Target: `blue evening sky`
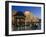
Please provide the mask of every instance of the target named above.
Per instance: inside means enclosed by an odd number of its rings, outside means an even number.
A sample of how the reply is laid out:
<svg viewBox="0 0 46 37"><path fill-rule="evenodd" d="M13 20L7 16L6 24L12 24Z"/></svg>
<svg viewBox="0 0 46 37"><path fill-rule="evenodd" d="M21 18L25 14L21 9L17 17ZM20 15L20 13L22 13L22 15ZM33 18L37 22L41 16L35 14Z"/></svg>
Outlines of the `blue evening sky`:
<svg viewBox="0 0 46 37"><path fill-rule="evenodd" d="M32 12L34 15L39 17L40 19L41 17L41 7L37 7L27 6L12 6L12 10L18 11L22 11L23 12L27 10Z"/></svg>

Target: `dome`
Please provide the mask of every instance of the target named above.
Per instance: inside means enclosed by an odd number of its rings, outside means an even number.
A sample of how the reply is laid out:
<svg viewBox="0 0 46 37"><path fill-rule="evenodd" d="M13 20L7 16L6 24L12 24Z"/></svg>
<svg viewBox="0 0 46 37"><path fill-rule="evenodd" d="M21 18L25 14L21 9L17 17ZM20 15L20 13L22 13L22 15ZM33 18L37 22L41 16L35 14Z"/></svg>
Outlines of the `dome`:
<svg viewBox="0 0 46 37"><path fill-rule="evenodd" d="M24 16L24 13L21 11L17 11L17 16Z"/></svg>

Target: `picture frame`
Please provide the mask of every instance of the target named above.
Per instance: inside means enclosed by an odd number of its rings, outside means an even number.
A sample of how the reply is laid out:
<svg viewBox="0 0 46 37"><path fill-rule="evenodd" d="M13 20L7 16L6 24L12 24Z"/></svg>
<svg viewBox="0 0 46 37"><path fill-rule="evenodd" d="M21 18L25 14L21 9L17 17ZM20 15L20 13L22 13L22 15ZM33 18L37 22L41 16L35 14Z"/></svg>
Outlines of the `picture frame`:
<svg viewBox="0 0 46 37"><path fill-rule="evenodd" d="M18 36L18 35L34 35L34 34L45 34L45 3L38 3L39 2L5 1L5 34L6 36ZM32 16L31 16L33 20L34 18L37 18L35 21L37 22L37 19L40 19L38 20L39 22L38 25L37 25L37 23L33 23L31 22L32 25L31 26L33 26L29 28L28 26L25 27L25 25L27 25L29 23L29 20L28 20L28 23L26 24L25 24L27 21L25 22L26 19L24 18L25 20L24 20L24 23L23 23L24 25L22 25L22 26L21 25L18 27L18 23L17 20L18 20L18 14L20 19L20 16L23 15L22 12L24 13L24 17L27 15L28 15L28 11L30 15L30 9L33 14L31 14ZM16 15L15 16L17 17L16 22L14 23L14 21L12 20L13 19L13 16L12 15L15 14L14 12L16 12ZM21 20L19 19L19 21L20 23L19 24L21 24ZM37 17L35 17L33 15L34 14L35 16L37 16ZM21 28L20 29L18 29L21 26ZM22 22L23 22L23 19L22 19ZM35 26L38 26L37 28ZM22 16L21 18L23 18ZM34 26L33 24L35 24ZM23 28L22 26L24 26ZM30 20L31 20L29 17ZM20 11L20 13L19 12ZM35 13L35 12L37 12ZM16 24L14 25L14 24ZM12 26L14 26L12 27ZM17 12L18 12L18 13ZM33 17L34 17L34 18ZM37 18L38 17L38 18ZM40 20L40 21L39 20ZM16 26L17 25L17 26ZM29 25L30 26L30 25ZM33 28L34 27L34 28ZM23 29L24 28L24 29Z"/></svg>

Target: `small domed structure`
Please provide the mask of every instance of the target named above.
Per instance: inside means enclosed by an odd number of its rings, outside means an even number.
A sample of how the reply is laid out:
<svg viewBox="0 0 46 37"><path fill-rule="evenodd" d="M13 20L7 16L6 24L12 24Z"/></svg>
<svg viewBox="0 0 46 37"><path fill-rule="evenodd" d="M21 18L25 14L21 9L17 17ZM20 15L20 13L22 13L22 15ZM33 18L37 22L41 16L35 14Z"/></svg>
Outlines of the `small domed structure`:
<svg viewBox="0 0 46 37"><path fill-rule="evenodd" d="M31 22L33 16L31 12L29 11L25 11L24 15L26 16L25 21L27 22Z"/></svg>

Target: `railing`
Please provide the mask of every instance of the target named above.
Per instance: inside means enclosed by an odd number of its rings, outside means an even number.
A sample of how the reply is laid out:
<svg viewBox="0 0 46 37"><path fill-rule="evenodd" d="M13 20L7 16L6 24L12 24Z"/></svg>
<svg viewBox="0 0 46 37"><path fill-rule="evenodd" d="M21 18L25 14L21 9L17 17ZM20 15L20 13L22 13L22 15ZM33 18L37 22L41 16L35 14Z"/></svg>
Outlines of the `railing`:
<svg viewBox="0 0 46 37"><path fill-rule="evenodd" d="M20 25L21 24L16 24L15 29L16 27L15 31L27 30L34 30L39 29L37 28L41 25L42 24L38 22L34 24L29 23L31 24L26 24L24 23ZM39 25L39 26L38 26L38 25Z"/></svg>

